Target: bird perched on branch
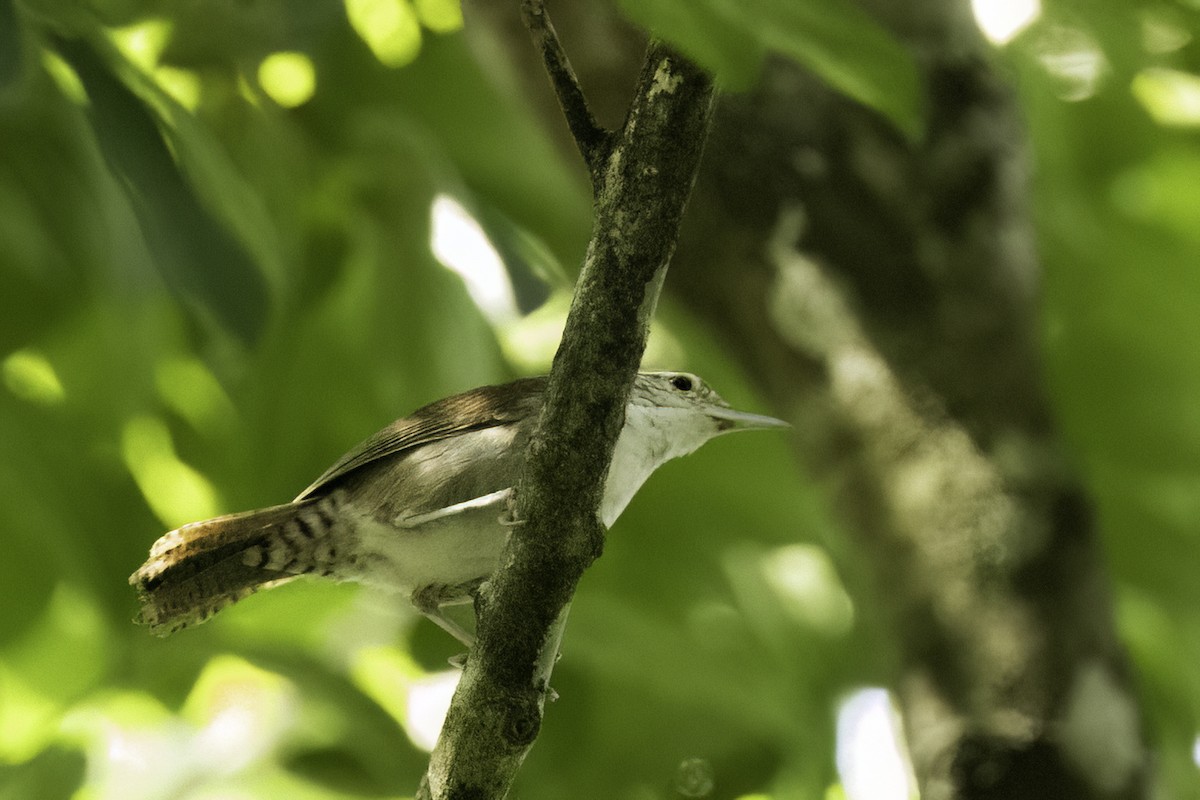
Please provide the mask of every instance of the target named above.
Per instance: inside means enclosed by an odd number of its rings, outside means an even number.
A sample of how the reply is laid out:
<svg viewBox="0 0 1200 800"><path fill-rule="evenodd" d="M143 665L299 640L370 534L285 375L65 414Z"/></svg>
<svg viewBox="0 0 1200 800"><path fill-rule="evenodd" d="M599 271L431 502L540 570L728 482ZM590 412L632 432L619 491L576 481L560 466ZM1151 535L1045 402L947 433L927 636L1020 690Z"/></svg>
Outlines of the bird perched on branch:
<svg viewBox="0 0 1200 800"><path fill-rule="evenodd" d="M129 578L143 604L138 620L163 635L204 621L221 609L257 591L309 574L373 585L408 595L416 608L469 646L474 638L441 611L444 606L466 602L497 567L511 527L503 519L541 408L546 376L475 389L430 404L389 425L347 453L290 503L195 522L164 534L151 548L148 560ZM730 431L787 426L774 418L734 410L695 375L679 372L649 372L636 375L604 487L598 518L610 527L651 473L668 460L691 453L713 437Z"/></svg>

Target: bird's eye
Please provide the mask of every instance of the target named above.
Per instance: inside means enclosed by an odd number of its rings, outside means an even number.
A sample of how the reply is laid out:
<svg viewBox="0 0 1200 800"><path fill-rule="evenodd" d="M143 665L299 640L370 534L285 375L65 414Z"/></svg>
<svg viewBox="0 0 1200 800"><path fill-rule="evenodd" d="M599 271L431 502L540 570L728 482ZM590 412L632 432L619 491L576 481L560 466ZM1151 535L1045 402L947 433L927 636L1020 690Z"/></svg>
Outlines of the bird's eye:
<svg viewBox="0 0 1200 800"><path fill-rule="evenodd" d="M693 382L689 377L682 375L677 375L670 380L671 385L678 390L686 392L691 390L693 387Z"/></svg>

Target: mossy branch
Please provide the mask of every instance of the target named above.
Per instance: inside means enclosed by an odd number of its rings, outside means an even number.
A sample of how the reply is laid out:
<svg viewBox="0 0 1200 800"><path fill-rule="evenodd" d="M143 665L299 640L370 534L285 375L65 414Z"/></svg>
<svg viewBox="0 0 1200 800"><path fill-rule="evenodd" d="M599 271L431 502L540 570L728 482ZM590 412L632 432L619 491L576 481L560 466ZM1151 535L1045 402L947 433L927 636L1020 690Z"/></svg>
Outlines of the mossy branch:
<svg viewBox="0 0 1200 800"><path fill-rule="evenodd" d="M525 0L523 12L592 177L595 224L560 346L554 360L542 413L529 447L511 510L522 524L513 530L499 569L477 598L478 640L471 652L418 796L435 800L503 798L540 729L545 700L569 604L582 573L601 552L606 532L596 516L605 477L623 420L626 402L644 350L649 326L678 233L682 213L695 178L710 117L714 89L711 77L664 43L651 40L622 130L604 132L594 120L540 0Z"/></svg>

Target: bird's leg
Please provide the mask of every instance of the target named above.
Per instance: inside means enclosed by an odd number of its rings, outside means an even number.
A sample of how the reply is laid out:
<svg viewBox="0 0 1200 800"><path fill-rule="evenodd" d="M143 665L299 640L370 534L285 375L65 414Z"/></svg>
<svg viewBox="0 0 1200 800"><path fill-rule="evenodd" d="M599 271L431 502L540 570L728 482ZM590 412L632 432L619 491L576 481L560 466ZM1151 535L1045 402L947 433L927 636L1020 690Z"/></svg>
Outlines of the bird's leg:
<svg viewBox="0 0 1200 800"><path fill-rule="evenodd" d="M464 597L463 587L456 586L452 587L445 584L431 584L415 589L410 598L414 607L433 622L469 648L473 647L476 637L442 612L442 607L469 602L471 596L469 590Z"/></svg>
<svg viewBox="0 0 1200 800"><path fill-rule="evenodd" d="M428 612L422 612L433 622L465 645L469 649L475 645L475 636L456 622L445 615L439 610ZM461 660L465 663L466 652L461 655ZM458 656L451 659L451 663L460 666L454 662Z"/></svg>
<svg viewBox="0 0 1200 800"><path fill-rule="evenodd" d="M505 527L513 528L525 525L527 520L517 518L515 513L514 502L514 496L509 489L509 494L506 498L505 510L498 518L499 524Z"/></svg>

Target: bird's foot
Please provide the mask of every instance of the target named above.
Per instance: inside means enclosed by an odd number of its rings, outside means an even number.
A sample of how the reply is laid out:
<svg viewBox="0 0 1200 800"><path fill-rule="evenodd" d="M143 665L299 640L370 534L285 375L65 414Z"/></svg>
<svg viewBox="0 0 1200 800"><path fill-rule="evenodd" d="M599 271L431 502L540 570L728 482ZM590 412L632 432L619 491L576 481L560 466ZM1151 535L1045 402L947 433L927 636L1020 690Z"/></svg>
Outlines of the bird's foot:
<svg viewBox="0 0 1200 800"><path fill-rule="evenodd" d="M517 519L511 509L497 517L499 524L505 527L512 528L519 527L527 524L527 520L523 519Z"/></svg>

